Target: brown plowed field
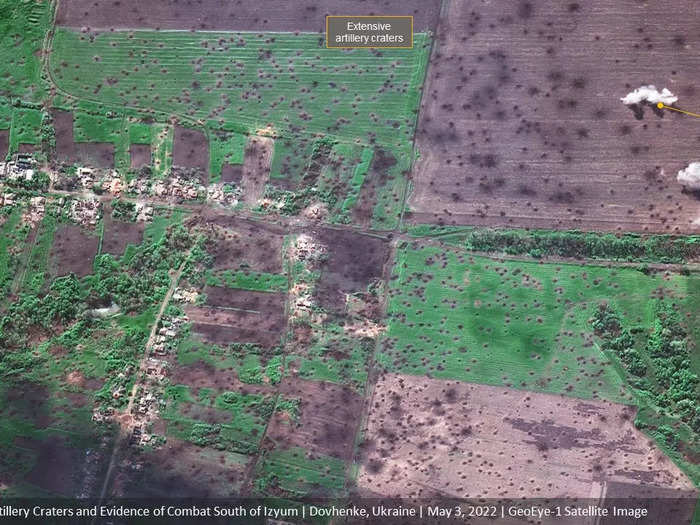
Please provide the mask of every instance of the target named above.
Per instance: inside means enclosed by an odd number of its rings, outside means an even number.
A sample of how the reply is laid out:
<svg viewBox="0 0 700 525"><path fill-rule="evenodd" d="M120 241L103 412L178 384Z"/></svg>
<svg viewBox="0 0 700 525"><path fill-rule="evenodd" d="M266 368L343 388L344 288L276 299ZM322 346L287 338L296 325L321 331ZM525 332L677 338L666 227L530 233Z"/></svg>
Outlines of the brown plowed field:
<svg viewBox="0 0 700 525"><path fill-rule="evenodd" d="M363 406L363 399L351 389L331 383L286 378L280 385L280 393L286 397L300 399L300 411L298 421L291 421L284 414L276 412L269 424L266 438L272 441L277 448L302 447L315 453L337 457L343 459L351 459L357 426Z"/></svg>
<svg viewBox="0 0 700 525"><path fill-rule="evenodd" d="M700 199L684 192L676 180L677 171L698 158L699 120L647 107L640 119L619 99L641 85L654 84L660 89L667 87L680 98L677 106L693 111L700 109L700 91L696 88L700 57L694 50L700 45L700 36L693 17L697 6L692 0L680 0L670 10L665 3L621 0L612 5L604 0L571 3L548 0L501 3L450 2L440 23L423 98L416 143L421 155L413 171L414 190L409 202L408 221L522 227L673 232L688 232L700 230Z"/></svg>
<svg viewBox="0 0 700 525"><path fill-rule="evenodd" d="M214 257L214 270L237 269L242 266L261 272L276 273L282 273L282 247L284 239L284 230L276 226L260 222L248 221L224 215L211 215L206 218L207 223L216 227L210 236L211 241L207 248Z"/></svg>
<svg viewBox="0 0 700 525"><path fill-rule="evenodd" d="M7 155L9 148L9 130L0 130L0 161L4 161L6 155Z"/></svg>
<svg viewBox="0 0 700 525"><path fill-rule="evenodd" d="M193 325L193 331L200 334L206 341L217 344L227 344L235 342L250 343L256 343L269 348L280 344L280 338L284 331L286 324L283 310L268 308L259 313L254 313L238 310L211 308L187 307L185 311Z"/></svg>
<svg viewBox="0 0 700 525"><path fill-rule="evenodd" d="M130 165L131 169L138 169L144 166L149 166L151 163L151 145L135 144L130 145Z"/></svg>
<svg viewBox="0 0 700 525"><path fill-rule="evenodd" d="M153 0L146 3L135 0L71 0L66 2L60 2L57 17L57 24L66 26L114 29L137 28L184 29L201 30L276 31L304 31L325 32L325 14L347 15L361 14L414 15L414 30L434 29L438 17L440 1L436 0L369 0L351 3L343 0L295 0L293 6L286 0L267 0L263 2L250 0L201 0L197 1Z"/></svg>
<svg viewBox="0 0 700 525"><path fill-rule="evenodd" d="M204 292L207 297L206 303L208 306L232 308L261 312L264 311L273 311L277 314L284 311L285 294L234 289L226 287L206 286Z"/></svg>
<svg viewBox="0 0 700 525"><path fill-rule="evenodd" d="M489 497L589 497L593 494L604 494L608 483L616 482L674 489L679 496L693 490L692 482L648 438L634 427L635 408L599 401L585 401L567 397L505 388L412 376L389 374L379 379L372 399L358 484L362 489L386 495L416 496L432 496L437 493L445 496L470 498Z"/></svg>
<svg viewBox="0 0 700 525"><path fill-rule="evenodd" d="M85 233L81 227L76 225L67 225L59 228L55 234L50 256L55 276L64 276L73 273L78 277L83 277L92 273L94 258L98 251L99 237Z"/></svg>
<svg viewBox="0 0 700 525"><path fill-rule="evenodd" d="M242 165L235 164L223 163L222 170L221 181L236 184L236 185L241 183L243 170Z"/></svg>
<svg viewBox="0 0 700 525"><path fill-rule="evenodd" d="M345 293L364 292L373 281L382 277L384 268L389 256L389 243L378 237L358 234L350 231L321 229L314 233L314 237L326 247L328 255L321 268L321 276L315 291L316 297L321 306L332 311L342 311L345 307Z"/></svg>
<svg viewBox="0 0 700 525"><path fill-rule="evenodd" d="M173 166L188 168L194 168L199 169L203 178L202 182L206 183L208 179L209 161L209 148L207 136L200 130L186 128L179 126L175 126L173 148Z"/></svg>

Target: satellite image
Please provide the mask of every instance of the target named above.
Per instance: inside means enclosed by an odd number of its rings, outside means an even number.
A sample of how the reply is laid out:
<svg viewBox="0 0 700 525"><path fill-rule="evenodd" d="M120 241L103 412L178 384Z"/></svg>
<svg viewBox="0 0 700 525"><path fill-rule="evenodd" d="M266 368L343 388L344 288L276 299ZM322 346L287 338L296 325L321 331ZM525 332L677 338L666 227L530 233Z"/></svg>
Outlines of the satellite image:
<svg viewBox="0 0 700 525"><path fill-rule="evenodd" d="M0 524L249 524L700 525L700 4L693 0L0 0Z"/></svg>

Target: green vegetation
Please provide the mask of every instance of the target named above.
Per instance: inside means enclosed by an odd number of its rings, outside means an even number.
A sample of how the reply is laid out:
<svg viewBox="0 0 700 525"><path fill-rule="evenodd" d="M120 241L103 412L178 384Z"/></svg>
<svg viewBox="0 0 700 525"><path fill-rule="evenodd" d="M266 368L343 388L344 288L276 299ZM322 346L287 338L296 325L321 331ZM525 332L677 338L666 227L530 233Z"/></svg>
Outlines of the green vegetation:
<svg viewBox="0 0 700 525"><path fill-rule="evenodd" d="M40 225L33 244L23 278L21 289L26 292L37 293L42 289L48 269L50 249L53 243L54 236L59 224L59 220L54 213L50 210L45 215Z"/></svg>
<svg viewBox="0 0 700 525"><path fill-rule="evenodd" d="M627 318L647 331L652 330L654 315L651 300L660 291L680 297L687 295L688 279L678 275L667 277L648 275L632 269L617 269L495 260L474 256L449 246L442 247L410 243L399 247L388 308L389 327L378 359L385 368L411 373L549 392L564 393L583 398L598 397L615 401L629 401L629 394L622 393L622 381L606 356L591 344L590 319L594 316L599 302L606 301L613 305Z"/></svg>
<svg viewBox="0 0 700 525"><path fill-rule="evenodd" d="M112 208L112 216L116 219L126 222L135 222L137 217L136 207L135 203L119 199L115 199L111 204Z"/></svg>
<svg viewBox="0 0 700 525"><path fill-rule="evenodd" d="M171 125L161 124L154 124L152 134L152 159L154 174L157 178L163 178L170 173L172 166L172 157L174 130Z"/></svg>
<svg viewBox="0 0 700 525"><path fill-rule="evenodd" d="M14 153L18 151L20 144L27 144L36 145L40 144L42 125L42 112L37 109L22 107L15 107L13 113L12 126L10 130L9 147L9 152Z"/></svg>
<svg viewBox="0 0 700 525"><path fill-rule="evenodd" d="M408 233L416 237L438 237L444 242L461 246L470 251L516 255L528 255L535 258L548 257L565 257L581 259L601 259L637 262L681 263L700 258L700 236L643 235L630 233L617 235L612 233L606 234L595 232L529 230L496 230L479 228L421 225L409 228Z"/></svg>
<svg viewBox="0 0 700 525"><path fill-rule="evenodd" d="M0 0L0 95L23 98L38 101L45 93L40 74L41 64L39 55L45 35L51 23L52 15L51 3L32 0Z"/></svg>
<svg viewBox="0 0 700 525"><path fill-rule="evenodd" d="M229 133L217 131L209 133L210 163L210 173L212 182L217 182L220 178L222 170L223 164L243 164L245 148L247 140L247 136L239 133Z"/></svg>
<svg viewBox="0 0 700 525"><path fill-rule="evenodd" d="M90 40L75 31L58 27L54 38L51 68L53 79L60 88L77 97L85 97L118 107L134 106L216 122L241 122L252 131L266 127L269 122L281 123L287 129L294 127L302 132L328 134L353 140L359 137L387 144L410 143L429 49L428 37L416 33L414 48L409 50L387 49L378 54L363 49L341 52L318 46L318 35L282 33L206 33L139 31L100 33ZM78 79L70 72L77 63L82 68ZM261 84L260 78L275 76L275 83ZM217 73L228 69L234 70L224 75ZM95 84L101 84L101 89L95 94ZM189 93L186 99L182 97L183 89Z"/></svg>
<svg viewBox="0 0 700 525"><path fill-rule="evenodd" d="M274 409L274 397L234 392L224 392L217 396L210 392L205 396L200 395L196 400L191 394L187 386L178 385L166 388L167 407L162 413L162 417L170 422L168 426L168 433L203 447L211 447L232 452L252 453L256 452L266 424Z"/></svg>
<svg viewBox="0 0 700 525"><path fill-rule="evenodd" d="M21 225L20 221L24 209L20 206L16 206L11 208L7 207L0 209L4 216L0 216L0 251L0 292L5 298L18 270L20 258L23 246L30 229L25 225Z"/></svg>
<svg viewBox="0 0 700 525"><path fill-rule="evenodd" d="M259 461L255 488L261 494L277 494L281 489L291 497L302 497L310 495L319 496L338 496L343 493L345 484L345 465L342 460L326 456L313 456L304 449L296 447L286 450L276 450L268 453Z"/></svg>
<svg viewBox="0 0 700 525"><path fill-rule="evenodd" d="M288 284L288 279L286 275L280 274L273 274L241 270L234 271L230 270L215 271L209 270L206 273L206 284L210 286L222 286L231 288L244 289L258 291L282 292L287 290Z"/></svg>
<svg viewBox="0 0 700 525"><path fill-rule="evenodd" d="M281 355L275 355L269 351L265 351L257 345L249 343L234 343L224 346L205 343L192 336L183 339L178 346L177 351L178 363L184 366L202 362L219 370L228 370L237 376L240 381L249 384L277 384L281 380L283 364Z"/></svg>
<svg viewBox="0 0 700 525"><path fill-rule="evenodd" d="M669 300L659 299L654 302L653 330L649 331L637 326L631 326L606 303L600 303L592 325L601 339L601 348L614 359L619 361L635 396L636 403L641 407L636 423L637 427L651 434L662 447L696 483L700 483L700 468L693 459L700 451L700 408L697 401L700 396L700 381L691 364L689 346L694 346L685 327L686 323L679 314L680 305Z"/></svg>

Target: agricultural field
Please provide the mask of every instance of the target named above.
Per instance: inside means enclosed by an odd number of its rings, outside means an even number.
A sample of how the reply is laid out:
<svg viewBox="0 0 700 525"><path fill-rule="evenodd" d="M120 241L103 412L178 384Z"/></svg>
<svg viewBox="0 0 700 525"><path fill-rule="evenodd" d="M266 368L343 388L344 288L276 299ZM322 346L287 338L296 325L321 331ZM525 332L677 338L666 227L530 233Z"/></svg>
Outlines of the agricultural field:
<svg viewBox="0 0 700 525"><path fill-rule="evenodd" d="M416 138L419 159L415 167L407 217L411 222L487 226L680 233L698 233L698 197L676 182L676 173L697 158L697 119L640 106L637 115L619 100L641 85L668 86L679 99L679 107L700 108L700 93L695 87L700 58L691 50L698 45L698 35L686 15L695 8L691 0L640 4L634 0L619 1L612 12L605 1L569 2L545 1L515 2L507 13L496 3L476 7L470 2L451 2L442 14L425 88Z"/></svg>
<svg viewBox="0 0 700 525"><path fill-rule="evenodd" d="M675 179L681 167L692 180L699 133L691 110L700 107L693 75L699 71L691 1L643 3L520 1L510 3L398 0L265 2L92 0L0 0L0 222L0 498L63 498L104 503L126 498L211 499L260 498L279 509L315 500L349 505L394 498L398 501L593 501L609 507L620 497L649 506L651 522L696 525L700 467L700 244L698 192ZM327 48L326 14L413 15L413 48ZM679 105L622 104L626 94L649 83L676 93Z"/></svg>
<svg viewBox="0 0 700 525"><path fill-rule="evenodd" d="M692 516L695 500L692 482L633 426L634 410L627 406L601 401L585 401L573 398L463 382L398 374L385 374L376 383L363 449L365 457L358 476L358 488L383 496L406 495L413 498L442 496L455 499L504 498L517 499L535 494L539 497L594 497L605 494L609 487L627 488L630 493L647 490L650 496L663 494L666 489L677 498L685 498L680 524Z"/></svg>

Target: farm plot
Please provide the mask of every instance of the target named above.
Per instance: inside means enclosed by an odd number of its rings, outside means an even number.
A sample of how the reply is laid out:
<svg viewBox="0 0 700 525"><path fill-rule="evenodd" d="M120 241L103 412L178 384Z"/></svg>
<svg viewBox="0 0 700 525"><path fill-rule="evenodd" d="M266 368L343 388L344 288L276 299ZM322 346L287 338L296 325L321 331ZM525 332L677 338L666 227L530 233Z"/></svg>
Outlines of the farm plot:
<svg viewBox="0 0 700 525"><path fill-rule="evenodd" d="M206 297L206 303L208 306L237 309L241 310L258 312L272 310L278 312L284 309L285 294L268 292L264 292L245 290L239 290L226 287L207 286L204 290Z"/></svg>
<svg viewBox="0 0 700 525"><path fill-rule="evenodd" d="M4 159L9 151L9 130L0 130L0 158Z"/></svg>
<svg viewBox="0 0 700 525"><path fill-rule="evenodd" d="M296 400L295 406L286 410L278 404L278 408L269 424L266 438L275 449L305 448L313 454L338 458L347 462L352 456L354 451L355 438L364 402L362 397L349 388L326 382L308 381L285 378L280 385L279 391L285 398Z"/></svg>
<svg viewBox="0 0 700 525"><path fill-rule="evenodd" d="M600 303L613 304L628 321L644 332L652 330L654 317L652 298L668 296L683 307L688 291L688 278L670 273L646 275L634 269L618 269L497 260L474 256L453 247L413 242L399 248L389 293L388 330L378 359L387 370L557 393L564 393L583 398L600 398L619 402L630 398L622 389L622 381L609 361L593 342L590 321Z"/></svg>
<svg viewBox="0 0 700 525"><path fill-rule="evenodd" d="M74 134L74 116L72 112L53 109L52 114L56 138L56 161L70 164L77 163L84 163L103 168L114 168L115 145L110 141L94 142L90 140L90 131L82 127L80 134L81 142Z"/></svg>
<svg viewBox="0 0 700 525"><path fill-rule="evenodd" d="M272 355L263 348L256 344L235 343L228 345L214 345L203 341L192 333L178 345L176 360L172 360L173 370L170 377L173 382L180 384L186 384L198 389L205 388L263 394L273 392L272 386L279 383L282 373L282 356Z"/></svg>
<svg viewBox="0 0 700 525"><path fill-rule="evenodd" d="M14 108L13 112L12 123L9 136L9 152L31 153L36 151L40 151L42 115L42 112L36 109L26 108Z"/></svg>
<svg viewBox="0 0 700 525"><path fill-rule="evenodd" d="M209 173L209 149L208 140L205 133L201 130L191 129L180 126L175 126L174 131L174 139L172 155L173 168L191 168L199 177L203 184L207 184Z"/></svg>
<svg viewBox="0 0 700 525"><path fill-rule="evenodd" d="M609 484L626 484L634 486L636 495L647 487L670 489L678 497L696 498L695 490L690 480L633 425L635 408L603 401L584 401L562 396L519 391L514 389L395 374L382 375L375 388L363 445L364 455L358 478L358 487L384 496L429 497L438 495L458 498L589 497L596 494L603 496Z"/></svg>
<svg viewBox="0 0 700 525"><path fill-rule="evenodd" d="M266 453L258 464L254 486L256 492L262 495L273 496L296 497L312 496L321 497L325 496L334 497L341 496L344 491L346 466L344 462L336 458L314 455L302 448L297 447L286 450L277 450Z"/></svg>
<svg viewBox="0 0 700 525"><path fill-rule="evenodd" d="M363 15L374 14L413 15L415 31L434 30L437 22L440 3L436 0L376 0L366 1L359 5L352 5L340 0L326 0L320 4L313 0L304 0L295 5L294 9L289 9L289 4L282 0L268 0L263 4L249 0L234 4L222 3L216 0L202 0L195 5L181 4L172 0L158 0L149 2L148 8L136 0L121 1L118 6L107 0L75 0L58 6L57 24L72 27L83 27L107 29L156 28L164 29L274 31L308 31L322 33L325 29L325 14Z"/></svg>
<svg viewBox="0 0 700 525"><path fill-rule="evenodd" d="M320 306L328 311L337 313L345 311L347 300L346 295L367 292L368 288L382 278L384 274L384 266L388 263L389 253L389 245L383 238L359 234L343 230L320 229L315 232L314 238L323 246L327 256L320 266L321 273L315 292L315 298Z"/></svg>
<svg viewBox="0 0 700 525"><path fill-rule="evenodd" d="M10 291L19 269L22 259L23 254L27 256L30 250L27 246L36 234L36 230L32 230L22 222L23 207L17 206L12 209L8 215L0 219L0 290L6 298Z"/></svg>
<svg viewBox="0 0 700 525"><path fill-rule="evenodd" d="M93 262L98 250L99 238L94 232L90 232L77 225L62 225L56 230L50 255L52 274L59 277L71 274L81 277L91 274L93 270Z"/></svg>
<svg viewBox="0 0 700 525"><path fill-rule="evenodd" d="M144 144L131 144L129 149L130 165L130 169L139 169L145 166L151 166L151 146Z"/></svg>
<svg viewBox="0 0 700 525"><path fill-rule="evenodd" d="M167 407L161 412L161 417L167 421L166 435L201 446L242 453L252 453L256 452L268 420L272 413L275 403L274 396L227 391L218 393L210 390L200 390L195 397L187 385L175 385L166 388Z"/></svg>
<svg viewBox="0 0 700 525"><path fill-rule="evenodd" d="M697 196L682 191L675 174L697 156L697 141L678 138L697 136L697 119L647 108L638 118L619 99L640 86L650 84L671 89L679 98L680 108L700 108L700 93L694 86L700 59L692 50L700 41L692 23L695 4L689 0L675 3L670 13L665 5L622 0L613 12L604 0L571 3L545 0L513 3L505 10L497 3L476 7L470 2L451 2L440 23L438 42L432 58L416 138L420 157L413 172L414 188L407 217L412 222L617 231L690 232L699 229ZM649 21L664 18L663 27Z"/></svg>
<svg viewBox="0 0 700 525"><path fill-rule="evenodd" d="M209 171L213 182L221 181L225 183L233 183L237 185L241 182L243 171L242 165L244 161L245 147L247 140L245 135L238 133L232 133L220 131L212 131L210 134L210 166Z"/></svg>
<svg viewBox="0 0 700 525"><path fill-rule="evenodd" d="M228 497L237 496L242 487L247 467L252 457L238 453L218 450L207 447L202 447L186 441L171 438L159 449L142 453L138 460L143 461L143 470L129 478L128 483L124 483L124 497L141 498L145 497L188 498L198 497L205 498Z"/></svg>
<svg viewBox="0 0 700 525"><path fill-rule="evenodd" d="M412 139L419 97L427 60L429 41L425 34L416 33L413 50L385 49L379 53L369 50L336 51L319 46L319 36L314 34L270 33L205 33L139 31L98 33L88 37L73 30L58 28L53 41L50 69L54 82L63 90L77 97L89 93L92 100L112 105L136 107L199 119L240 123L253 132L259 129L292 130L295 135L319 133L390 146L408 144ZM81 73L76 77L73 72L77 65Z"/></svg>
<svg viewBox="0 0 700 525"><path fill-rule="evenodd" d="M279 227L265 223L212 214L206 217L207 226L212 228L207 241L207 249L214 259L212 269L215 273L222 270L241 270L274 274L282 274L282 248L284 240L284 230Z"/></svg>
<svg viewBox="0 0 700 525"><path fill-rule="evenodd" d="M272 306L263 308L258 312L252 312L239 310L216 308L186 307L185 311L192 323L194 332L200 334L205 341L220 345L239 342L258 344L266 348L272 348L279 345L286 325L286 319L284 315L284 309Z"/></svg>
<svg viewBox="0 0 700 525"><path fill-rule="evenodd" d="M113 211L110 206L105 205L103 223L103 232L100 247L100 253L106 253L119 257L125 253L128 245L138 245L143 241L144 235L144 223L140 222L128 222L113 218Z"/></svg>

